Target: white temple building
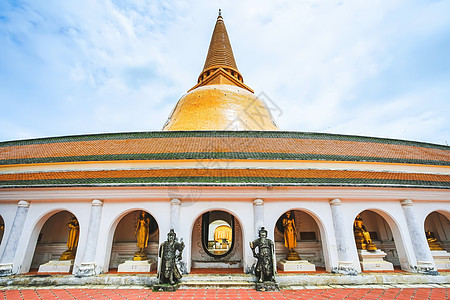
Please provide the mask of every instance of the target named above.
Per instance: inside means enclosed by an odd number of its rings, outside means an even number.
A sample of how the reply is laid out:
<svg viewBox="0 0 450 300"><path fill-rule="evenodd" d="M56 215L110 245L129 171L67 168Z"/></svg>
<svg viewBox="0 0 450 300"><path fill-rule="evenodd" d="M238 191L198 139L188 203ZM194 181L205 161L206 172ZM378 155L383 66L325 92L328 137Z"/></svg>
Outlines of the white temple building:
<svg viewBox="0 0 450 300"><path fill-rule="evenodd" d="M0 142L0 276L7 276L32 272L64 272L82 277L117 271L120 265L131 260L137 250L135 231L140 213L144 211L150 220L148 245L145 250L153 273L157 265L159 245L172 227L186 245L181 263L182 271L187 274L199 269L229 269L234 272L250 273L255 261L248 243L257 237L258 230L264 226L275 243L276 261L284 261L288 253L285 243L283 219L289 211L295 224L296 251L303 263L283 270L280 263L278 272L318 270L323 272L353 275L368 271L395 270L430 275L450 271L450 147L413 141L319 133L283 131L278 128L263 98L258 98L244 82L236 64L222 16L218 16L206 61L196 85L179 100L161 131L81 135ZM69 224L74 216L79 225L77 240L74 245L74 259L58 260L69 247ZM370 251L359 246L357 239L368 248L368 236L377 250ZM355 230L358 214L365 229Z"/></svg>

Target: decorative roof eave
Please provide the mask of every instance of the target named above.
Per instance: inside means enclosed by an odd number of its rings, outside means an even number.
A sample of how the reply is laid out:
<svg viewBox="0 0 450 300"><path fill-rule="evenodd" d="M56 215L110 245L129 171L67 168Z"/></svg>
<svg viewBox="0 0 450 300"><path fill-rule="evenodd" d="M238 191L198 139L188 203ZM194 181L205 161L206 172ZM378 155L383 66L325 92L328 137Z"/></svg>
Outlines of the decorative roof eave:
<svg viewBox="0 0 450 300"><path fill-rule="evenodd" d="M198 182L165 182L163 183L107 183L85 184L41 184L31 185L21 184L0 186L0 190L24 188L28 189L45 188L81 188L85 187L88 188L111 187L111 188L118 187L170 187L174 186L187 187L269 187L328 187L351 188L377 188L424 189L445 190L449 190L450 186L426 185L417 184L413 185L409 184L367 184L369 183L359 184L331 183L291 183L287 184L283 183L261 183L257 182L239 183L220 183Z"/></svg>
<svg viewBox="0 0 450 300"><path fill-rule="evenodd" d="M213 67L204 72L200 75L198 83L187 92L189 92L199 87L211 84L218 84L212 80L219 78L220 84L228 84L237 86L247 90L252 93L255 93L252 89L243 83L244 82L239 80L234 76L233 76L231 71L228 71L222 67ZM207 74L206 77L202 78L203 74ZM208 74L208 71L213 73ZM238 71L239 75L240 77L240 73ZM225 80L222 80L223 77ZM227 83L222 82L224 81Z"/></svg>

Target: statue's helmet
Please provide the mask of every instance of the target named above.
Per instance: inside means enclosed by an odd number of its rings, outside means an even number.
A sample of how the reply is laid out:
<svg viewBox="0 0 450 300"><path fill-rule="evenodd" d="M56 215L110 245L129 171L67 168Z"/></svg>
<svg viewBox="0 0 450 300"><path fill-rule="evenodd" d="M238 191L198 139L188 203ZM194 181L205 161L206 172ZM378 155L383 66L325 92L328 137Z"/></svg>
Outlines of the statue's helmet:
<svg viewBox="0 0 450 300"><path fill-rule="evenodd" d="M260 237L262 233L265 233L265 236L267 236L267 229L266 231L265 227L261 227L259 231L259 235Z"/></svg>
<svg viewBox="0 0 450 300"><path fill-rule="evenodd" d="M175 238L176 236L176 232L175 234L174 229L171 229L167 236L170 237L171 237L171 236Z"/></svg>

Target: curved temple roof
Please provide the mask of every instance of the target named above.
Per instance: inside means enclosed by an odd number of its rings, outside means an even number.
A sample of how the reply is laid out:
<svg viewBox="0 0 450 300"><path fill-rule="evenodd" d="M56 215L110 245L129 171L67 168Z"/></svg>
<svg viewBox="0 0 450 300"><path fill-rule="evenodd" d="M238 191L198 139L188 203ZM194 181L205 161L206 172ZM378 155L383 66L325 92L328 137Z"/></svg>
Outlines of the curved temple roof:
<svg viewBox="0 0 450 300"><path fill-rule="evenodd" d="M206 168L202 162L211 160L232 161L263 161L317 162L321 161L342 162L410 164L446 168L450 166L450 147L409 141L329 134L293 132L265 132L245 131L241 132L219 131L191 131L173 132L152 132L105 134L61 137L0 143L0 187L27 186L67 186L78 185L87 186L112 185L211 185L269 185L382 186L450 188L450 175L408 172L390 172L371 170L319 170L271 167L267 168ZM1 168L68 163L95 162L114 162L125 161L194 161L197 165L191 168L145 169L108 169L98 170L68 171L10 172L2 173Z"/></svg>

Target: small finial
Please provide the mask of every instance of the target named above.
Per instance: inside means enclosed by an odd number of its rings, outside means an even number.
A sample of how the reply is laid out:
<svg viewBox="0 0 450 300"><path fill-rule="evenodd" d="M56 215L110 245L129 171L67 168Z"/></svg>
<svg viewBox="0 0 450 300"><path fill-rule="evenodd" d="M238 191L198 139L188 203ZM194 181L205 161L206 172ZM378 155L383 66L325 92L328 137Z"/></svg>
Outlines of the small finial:
<svg viewBox="0 0 450 300"><path fill-rule="evenodd" d="M221 17L222 16L221 12L221 8L220 10L219 8L218 17Z"/></svg>

